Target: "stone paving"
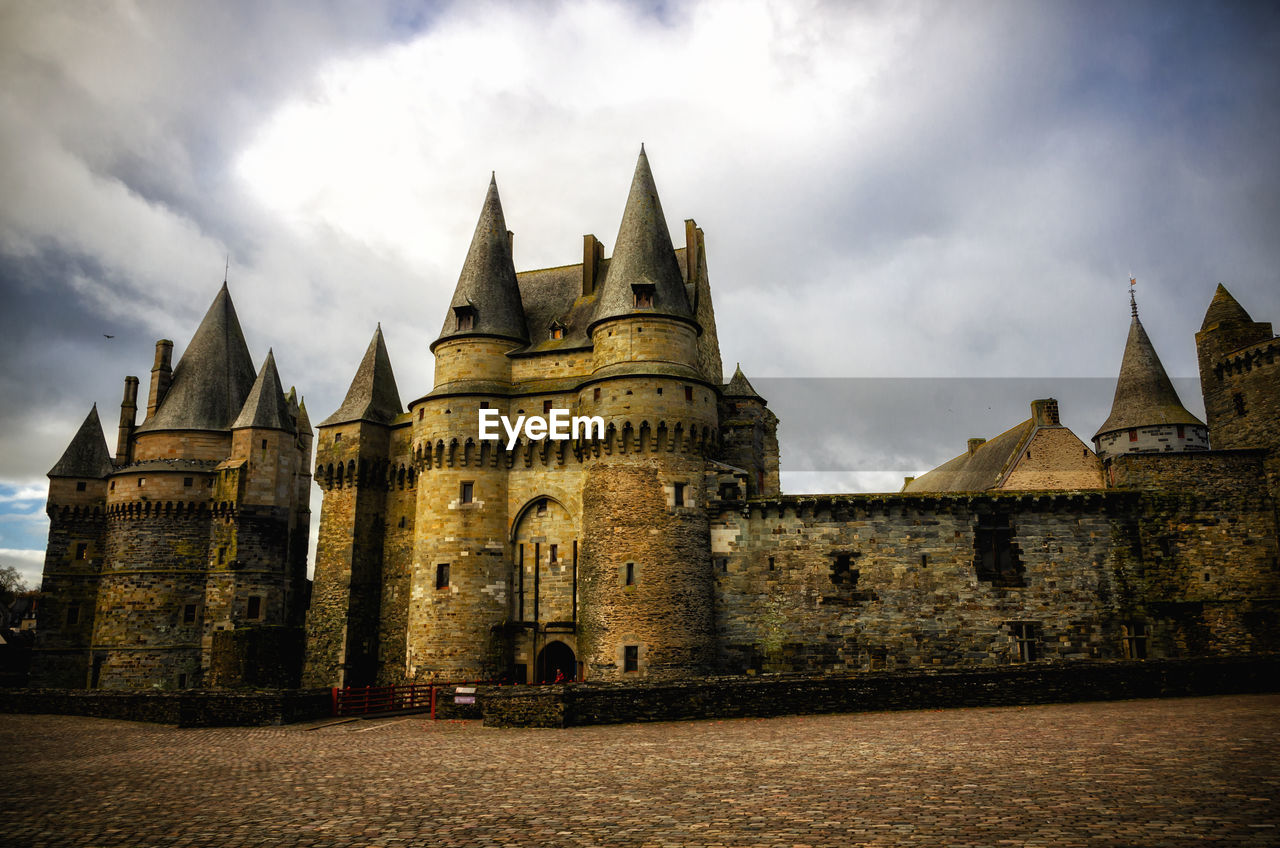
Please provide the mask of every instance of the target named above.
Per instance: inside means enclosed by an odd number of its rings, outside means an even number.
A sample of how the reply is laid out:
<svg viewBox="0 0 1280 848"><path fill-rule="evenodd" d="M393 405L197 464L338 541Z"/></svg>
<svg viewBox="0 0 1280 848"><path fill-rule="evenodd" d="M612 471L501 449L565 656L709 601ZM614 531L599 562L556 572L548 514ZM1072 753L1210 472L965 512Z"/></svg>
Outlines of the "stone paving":
<svg viewBox="0 0 1280 848"><path fill-rule="evenodd" d="M433 722L417 716L305 727L188 730L139 723L61 716L0 716L4 777L0 784L0 839L13 846L490 846L840 846L873 845L1155 846L1280 844L1280 695L1265 695L594 727L559 730L499 730L471 722Z"/></svg>

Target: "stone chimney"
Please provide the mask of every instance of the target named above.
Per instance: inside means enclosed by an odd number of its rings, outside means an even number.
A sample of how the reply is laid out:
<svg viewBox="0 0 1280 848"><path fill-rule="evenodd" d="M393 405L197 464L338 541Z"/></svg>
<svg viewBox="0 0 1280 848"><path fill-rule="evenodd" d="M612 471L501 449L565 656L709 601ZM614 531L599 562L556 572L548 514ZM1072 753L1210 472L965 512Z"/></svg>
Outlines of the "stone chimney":
<svg viewBox="0 0 1280 848"><path fill-rule="evenodd" d="M987 439L980 437L969 438L967 443L968 453L969 455L973 455L980 446L986 442Z"/></svg>
<svg viewBox="0 0 1280 848"><path fill-rule="evenodd" d="M1049 398L1032 401L1031 407L1034 424L1041 426L1060 426L1058 403L1056 399Z"/></svg>
<svg viewBox="0 0 1280 848"><path fill-rule="evenodd" d="M173 344L172 340L162 339L156 342L155 358L151 374L150 390L146 417L147 421L154 415L168 390L172 376L171 359Z"/></svg>
<svg viewBox="0 0 1280 848"><path fill-rule="evenodd" d="M603 244L592 234L584 234L582 296L589 296L594 292L600 265L603 259Z"/></svg>
<svg viewBox="0 0 1280 848"><path fill-rule="evenodd" d="M124 382L124 389L118 431L118 439L115 460L115 465L125 465L131 461L131 447L130 442L136 420L137 404L137 394L140 380L135 376L126 376Z"/></svg>

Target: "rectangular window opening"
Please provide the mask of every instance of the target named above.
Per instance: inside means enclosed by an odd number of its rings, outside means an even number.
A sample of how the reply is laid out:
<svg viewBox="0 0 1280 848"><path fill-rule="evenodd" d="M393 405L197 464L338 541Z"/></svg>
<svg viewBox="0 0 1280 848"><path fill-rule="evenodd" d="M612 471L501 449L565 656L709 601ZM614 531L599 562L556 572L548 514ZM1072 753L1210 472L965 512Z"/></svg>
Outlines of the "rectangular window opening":
<svg viewBox="0 0 1280 848"><path fill-rule="evenodd" d="M77 543L75 551L75 560L85 560L87 556L88 543Z"/></svg>
<svg viewBox="0 0 1280 848"><path fill-rule="evenodd" d="M460 486L460 495L459 499L461 504L469 504L473 502L474 484L472 481L463 481Z"/></svg>
<svg viewBox="0 0 1280 848"><path fill-rule="evenodd" d="M262 614L262 596L252 595L248 598L246 618L250 620L256 620L261 618Z"/></svg>
<svg viewBox="0 0 1280 848"><path fill-rule="evenodd" d="M684 389L685 400L688 402L693 402L693 388L689 386L685 386Z"/></svg>
<svg viewBox="0 0 1280 848"><path fill-rule="evenodd" d="M76 491L81 492L86 491L87 487L87 483L84 481L77 481L76 486Z"/></svg>
<svg viewBox="0 0 1280 848"><path fill-rule="evenodd" d="M632 645L628 645L624 647L624 672L638 672L638 646Z"/></svg>
<svg viewBox="0 0 1280 848"><path fill-rule="evenodd" d="M685 505L685 491L686 483L682 482L676 482L674 485L674 505L680 507Z"/></svg>
<svg viewBox="0 0 1280 848"><path fill-rule="evenodd" d="M543 415L548 416L551 412L553 401L549 400L545 400L543 403Z"/></svg>
<svg viewBox="0 0 1280 848"><path fill-rule="evenodd" d="M1138 438L1138 434L1136 429L1129 429L1128 432L1129 442L1136 442Z"/></svg>
<svg viewBox="0 0 1280 848"><path fill-rule="evenodd" d="M1127 659L1138 660L1143 660L1148 657L1149 639L1149 633L1147 624L1142 622L1132 622L1121 626L1123 656Z"/></svg>
<svg viewBox="0 0 1280 848"><path fill-rule="evenodd" d="M593 389L593 400L598 402L601 398L601 388L597 387Z"/></svg>
<svg viewBox="0 0 1280 848"><path fill-rule="evenodd" d="M66 609L66 624L69 626L73 626L79 623L81 610L79 604L69 604Z"/></svg>
<svg viewBox="0 0 1280 848"><path fill-rule="evenodd" d="M1017 663L1030 663L1040 658L1040 648L1039 625L1033 622L1011 622L1009 626L1016 642L1017 650Z"/></svg>
<svg viewBox="0 0 1280 848"><path fill-rule="evenodd" d="M183 477L183 486L188 488L193 486L194 481L193 477Z"/></svg>
<svg viewBox="0 0 1280 848"><path fill-rule="evenodd" d="M196 619L196 612L197 608L195 604L185 604L183 611L183 619L184 623L194 623Z"/></svg>
<svg viewBox="0 0 1280 848"><path fill-rule="evenodd" d="M648 284L632 284L634 300L634 306L637 308L652 308L654 305L654 300L655 286Z"/></svg>
<svg viewBox="0 0 1280 848"><path fill-rule="evenodd" d="M975 568L978 579L997 587L1021 587L1025 585L1023 577L1025 570L1014 542L1014 531L1008 515L992 514L979 516L978 523L974 530Z"/></svg>
<svg viewBox="0 0 1280 848"><path fill-rule="evenodd" d="M634 562L627 562L624 566L624 585L629 586L636 585L636 567Z"/></svg>
<svg viewBox="0 0 1280 848"><path fill-rule="evenodd" d="M436 571L436 589L445 589L449 587L450 583L450 564L446 563L437 564Z"/></svg>
<svg viewBox="0 0 1280 848"><path fill-rule="evenodd" d="M553 543L549 545L549 564L555 564L558 562L558 544Z"/></svg>

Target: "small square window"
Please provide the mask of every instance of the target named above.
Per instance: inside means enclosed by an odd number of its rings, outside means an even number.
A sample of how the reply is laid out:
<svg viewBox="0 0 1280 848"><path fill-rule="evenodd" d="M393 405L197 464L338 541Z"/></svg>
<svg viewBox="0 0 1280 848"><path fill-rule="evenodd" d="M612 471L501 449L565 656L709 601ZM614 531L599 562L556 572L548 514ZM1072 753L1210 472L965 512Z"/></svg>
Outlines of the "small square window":
<svg viewBox="0 0 1280 848"><path fill-rule="evenodd" d="M1138 438L1138 434L1136 429L1129 429L1128 434L1130 442L1136 442Z"/></svg>
<svg viewBox="0 0 1280 848"><path fill-rule="evenodd" d="M553 402L550 400L545 400L543 403L543 415L548 416L551 411Z"/></svg>
<svg viewBox="0 0 1280 848"><path fill-rule="evenodd" d="M193 477L183 477L183 487L192 487L194 482Z"/></svg>
<svg viewBox="0 0 1280 848"><path fill-rule="evenodd" d="M87 557L87 553L88 543L76 543L75 554L75 560L85 560Z"/></svg>
<svg viewBox="0 0 1280 848"><path fill-rule="evenodd" d="M656 394L659 395L659 396L663 394L663 388L659 386L656 390Z"/></svg>
<svg viewBox="0 0 1280 848"><path fill-rule="evenodd" d="M437 564L436 573L436 579L435 583L436 589L445 589L449 587L450 583L450 565L446 563Z"/></svg>
<svg viewBox="0 0 1280 848"><path fill-rule="evenodd" d="M624 672L638 672L638 646L632 645L628 645L624 647Z"/></svg>
<svg viewBox="0 0 1280 848"><path fill-rule="evenodd" d="M138 477L137 480L137 487L144 487L146 482L146 477Z"/></svg>
<svg viewBox="0 0 1280 848"><path fill-rule="evenodd" d="M479 408L482 409L486 409L490 408L490 403L487 401L481 401Z"/></svg>
<svg viewBox="0 0 1280 848"><path fill-rule="evenodd" d="M250 620L256 620L262 617L262 600L261 596L253 595L248 598L246 618Z"/></svg>
<svg viewBox="0 0 1280 848"><path fill-rule="evenodd" d="M473 502L473 490L474 486L473 482L468 481L461 483L460 492L460 503L465 504L469 504Z"/></svg>
<svg viewBox="0 0 1280 848"><path fill-rule="evenodd" d="M464 332L473 330L475 325L476 313L474 308L469 306L454 307L456 322L456 332Z"/></svg>
<svg viewBox="0 0 1280 848"><path fill-rule="evenodd" d="M183 623L194 623L196 619L196 612L197 608L196 604L186 604L183 609Z"/></svg>
<svg viewBox="0 0 1280 848"><path fill-rule="evenodd" d="M77 481L76 486L76 491L81 492L86 491L87 487L87 483L84 481Z"/></svg>
<svg viewBox="0 0 1280 848"><path fill-rule="evenodd" d="M550 338L553 340L558 340L563 338L564 334L564 330L563 326L557 325L552 325L550 329Z"/></svg>
<svg viewBox="0 0 1280 848"><path fill-rule="evenodd" d="M333 439L334 443L342 441L343 434L340 432L338 432L333 434Z"/></svg>
<svg viewBox="0 0 1280 848"><path fill-rule="evenodd" d="M655 286L647 284L632 284L635 308L652 308L654 305L654 300Z"/></svg>

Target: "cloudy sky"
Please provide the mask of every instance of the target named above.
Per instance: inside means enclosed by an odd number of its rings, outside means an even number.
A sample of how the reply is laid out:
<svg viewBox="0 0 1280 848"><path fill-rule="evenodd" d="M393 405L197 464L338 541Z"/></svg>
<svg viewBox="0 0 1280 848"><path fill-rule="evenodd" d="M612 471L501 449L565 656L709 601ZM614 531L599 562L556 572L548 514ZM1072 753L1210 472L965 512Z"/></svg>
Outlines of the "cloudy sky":
<svg viewBox="0 0 1280 848"><path fill-rule="evenodd" d="M1087 440L1107 414L1128 322L1127 277L1135 274L1144 323L1190 409L1199 414L1193 337L1217 282L1224 282L1256 319L1280 321L1280 14L1274 4L1029 2L356 2L0 2L0 564L18 564L35 583L46 534L46 474L96 401L112 447L124 375L148 376L155 338L173 338L179 355L220 284L230 255L229 285L256 363L273 347L284 383L298 386L315 421L336 409L377 322L381 321L405 402L431 388L431 343L458 275L492 170L496 172L519 269L579 262L584 232L613 244L640 142L645 142L677 245L687 217L704 227L725 367L740 363L780 416L785 489L795 491L887 490L960 452L969 435L991 436L1025 418L1031 398L1060 398L1065 422Z"/></svg>

